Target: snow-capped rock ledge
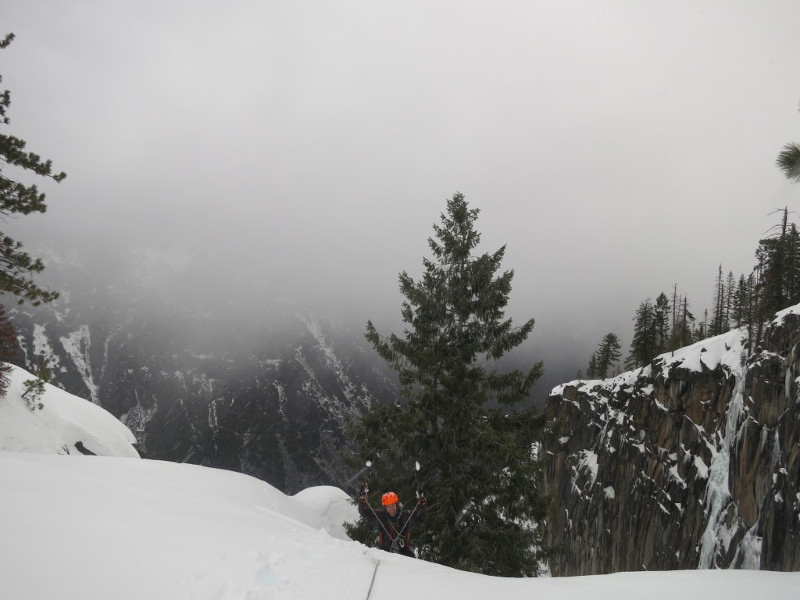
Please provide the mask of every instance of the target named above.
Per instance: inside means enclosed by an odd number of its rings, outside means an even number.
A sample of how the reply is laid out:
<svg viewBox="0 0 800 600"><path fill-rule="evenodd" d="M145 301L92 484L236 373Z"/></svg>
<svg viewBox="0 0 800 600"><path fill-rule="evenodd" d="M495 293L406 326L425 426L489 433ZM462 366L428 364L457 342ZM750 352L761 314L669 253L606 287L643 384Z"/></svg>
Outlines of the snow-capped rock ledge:
<svg viewBox="0 0 800 600"><path fill-rule="evenodd" d="M779 313L766 329L764 346L749 354L746 329L736 330L655 358L650 365L603 381L574 381L554 388L546 406L555 428L545 448L548 459L544 484L552 499L547 525L547 541L559 550L550 565L554 575L609 573L614 571L727 567L800 570L800 408L797 382L800 305Z"/></svg>

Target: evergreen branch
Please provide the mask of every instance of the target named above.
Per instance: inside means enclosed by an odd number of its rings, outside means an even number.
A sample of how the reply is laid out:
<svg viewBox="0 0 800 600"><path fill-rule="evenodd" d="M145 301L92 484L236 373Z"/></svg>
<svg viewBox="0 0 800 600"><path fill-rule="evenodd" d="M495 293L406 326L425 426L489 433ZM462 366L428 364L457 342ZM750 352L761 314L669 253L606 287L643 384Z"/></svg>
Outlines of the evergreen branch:
<svg viewBox="0 0 800 600"><path fill-rule="evenodd" d="M784 173L785 177L796 182L800 183L800 144L794 143L787 143L778 156L776 163L779 169Z"/></svg>

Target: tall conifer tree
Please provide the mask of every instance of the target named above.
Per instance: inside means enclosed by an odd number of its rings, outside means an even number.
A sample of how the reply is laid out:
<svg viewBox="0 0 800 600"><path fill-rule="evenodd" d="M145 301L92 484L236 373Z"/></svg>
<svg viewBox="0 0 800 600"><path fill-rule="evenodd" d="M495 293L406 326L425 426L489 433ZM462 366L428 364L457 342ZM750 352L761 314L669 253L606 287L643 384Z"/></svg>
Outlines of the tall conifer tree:
<svg viewBox="0 0 800 600"><path fill-rule="evenodd" d="M628 357L626 358L625 367L629 369L633 369L646 365L655 356L656 336L656 318L655 307L651 304L649 299L640 303L634 317L634 332Z"/></svg>
<svg viewBox="0 0 800 600"><path fill-rule="evenodd" d="M654 304L648 299L640 303L634 316L634 332L630 350L625 362L625 368L632 369L647 365L654 357L664 352L667 346L671 324L671 307L669 298L663 292L658 295Z"/></svg>
<svg viewBox="0 0 800 600"><path fill-rule="evenodd" d="M666 294L662 292L656 299L654 310L654 323L655 335L653 353L653 357L664 352L666 348L668 340L670 327L669 315L670 309L670 302Z"/></svg>
<svg viewBox="0 0 800 600"><path fill-rule="evenodd" d="M794 249L797 244L798 233L795 227L788 224L788 209L784 208L782 212L781 223L775 227L776 234L760 241L756 254L758 263L755 269L758 277L757 290L759 319L767 318L777 311L799 300L792 298L794 274L797 268L792 264L796 256Z"/></svg>
<svg viewBox="0 0 800 600"><path fill-rule="evenodd" d="M34 184L27 185L3 173L3 168L9 166L16 169L14 175L27 172L59 182L66 177L66 173L53 171L51 161L42 159L39 155L25 150L27 142L13 135L0 134L0 218L4 219L17 214L43 213L46 209L45 196ZM16 298L18 302L29 301L34 305L52 300L57 297L57 293L47 291L39 287L32 279L33 274L41 272L45 267L40 259L34 258L22 249L21 243L0 232L0 293L5 293ZM0 125L9 125L7 113L12 97L7 89L0 93ZM9 33L0 43L0 49L7 47L15 37Z"/></svg>
<svg viewBox="0 0 800 600"><path fill-rule="evenodd" d="M416 543L420 557L461 569L503 576L534 575L537 571L539 534L532 524L544 517L545 502L535 484L537 464L532 445L543 422L533 409L513 409L523 401L542 372L541 362L524 371L497 372L495 362L526 339L535 324L532 318L517 328L505 315L514 271L499 272L506 247L489 254L473 254L481 238L474 226L480 210L469 207L462 194L454 194L428 242L433 258L423 258L424 272L418 281L403 271L398 279L404 299L401 314L406 325L402 335L381 336L370 321L365 335L380 355L397 371L406 402L375 408L352 427L358 461L372 460L372 489L396 491L402 500L412 498L416 483L424 483L429 511ZM413 469L416 461L422 465L418 473Z"/></svg>
<svg viewBox="0 0 800 600"><path fill-rule="evenodd" d="M594 355L595 361L595 377L602 379L607 378L609 369L616 366L621 356L621 347L618 336L614 333L607 333L601 341Z"/></svg>
<svg viewBox="0 0 800 600"><path fill-rule="evenodd" d="M718 335L727 331L727 318L725 312L725 300L726 294L724 276L721 263L718 268L718 273L715 282L714 309L709 333L713 336Z"/></svg>

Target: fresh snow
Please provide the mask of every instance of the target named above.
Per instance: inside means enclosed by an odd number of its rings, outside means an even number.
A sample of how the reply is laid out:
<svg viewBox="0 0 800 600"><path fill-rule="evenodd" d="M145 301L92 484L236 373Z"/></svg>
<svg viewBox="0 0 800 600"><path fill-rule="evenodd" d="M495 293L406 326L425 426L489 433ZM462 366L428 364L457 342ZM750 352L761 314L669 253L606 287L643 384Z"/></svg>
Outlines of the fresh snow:
<svg viewBox="0 0 800 600"><path fill-rule="evenodd" d="M109 413L97 405L77 397L49 384L45 384L44 394L32 410L22 395L25 390L23 382L36 379L32 374L18 367L13 367L8 374L10 382L5 399L0 396L0 450L21 451L54 454L65 454L80 453L74 444L81 441L85 448L99 455L125 456L138 458L138 454L134 448L135 437L127 428Z"/></svg>
<svg viewBox="0 0 800 600"><path fill-rule="evenodd" d="M743 329L734 329L723 334L696 343L658 357L664 359L662 365L662 374L667 377L671 368L679 367L688 370L702 372L703 367L712 370L721 365L727 367L730 372L736 373L741 371L741 359L745 335Z"/></svg>
<svg viewBox="0 0 800 600"><path fill-rule="evenodd" d="M357 512L346 492L334 487L313 487L289 497L264 482L242 474L199 466L138 459L130 431L100 407L47 385L40 409L31 410L21 397L24 381L33 377L22 369L13 369L7 397L0 398L0 599L21 600L177 600L343 599L386 600L400 598L523 599L660 600L750 599L756 596L793 597L800 588L800 573L741 571L650 572L564 578L511 579L482 576L368 548L347 538L343 524L357 519ZM85 456L73 450L78 440L101 456ZM593 456L585 454L585 468L593 469Z"/></svg>
<svg viewBox="0 0 800 600"><path fill-rule="evenodd" d="M613 600L659 600L720 598L750 600L755 596L792 597L800 587L800 574L748 571L653 572L567 578L505 579L471 574L373 549L345 539L341 524L358 516L344 491L331 487L311 488L292 497L284 495L266 483L241 474L197 466L127 458L0 452L0 473L4 490L0 497L0 565L0 599L37 600L76 598L83 600L190 600L318 599L475 598L525 598Z"/></svg>

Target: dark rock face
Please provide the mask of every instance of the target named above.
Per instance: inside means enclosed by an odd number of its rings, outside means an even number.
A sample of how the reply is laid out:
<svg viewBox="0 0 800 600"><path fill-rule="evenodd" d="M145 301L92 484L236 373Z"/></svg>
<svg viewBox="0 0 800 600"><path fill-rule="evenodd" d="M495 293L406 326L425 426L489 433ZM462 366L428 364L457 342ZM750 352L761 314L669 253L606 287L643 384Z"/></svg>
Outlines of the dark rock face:
<svg viewBox="0 0 800 600"><path fill-rule="evenodd" d="M379 401L397 401L397 391L376 355L362 343L361 333L346 332L311 314L265 314L262 319L239 320L225 312L210 315L202 311L118 309L82 303L80 308L67 297L34 311L13 313L28 368L33 369L39 355L47 358L57 386L101 405L127 425L137 437L139 453L145 458L192 463L239 471L263 479L285 492L294 493L310 485L341 484L350 477L341 461L341 451L346 445L345 422Z"/></svg>
<svg viewBox="0 0 800 600"><path fill-rule="evenodd" d="M722 567L800 570L800 407L797 378L800 372L795 345L800 339L800 306L780 313L766 330L764 347L750 355L743 332L735 331L656 358L649 366L606 381L575 381L554 389L545 408L555 427L544 448L546 459L543 487L552 500L546 526L546 543L557 551L550 564L553 575L582 575L624 571Z"/></svg>

